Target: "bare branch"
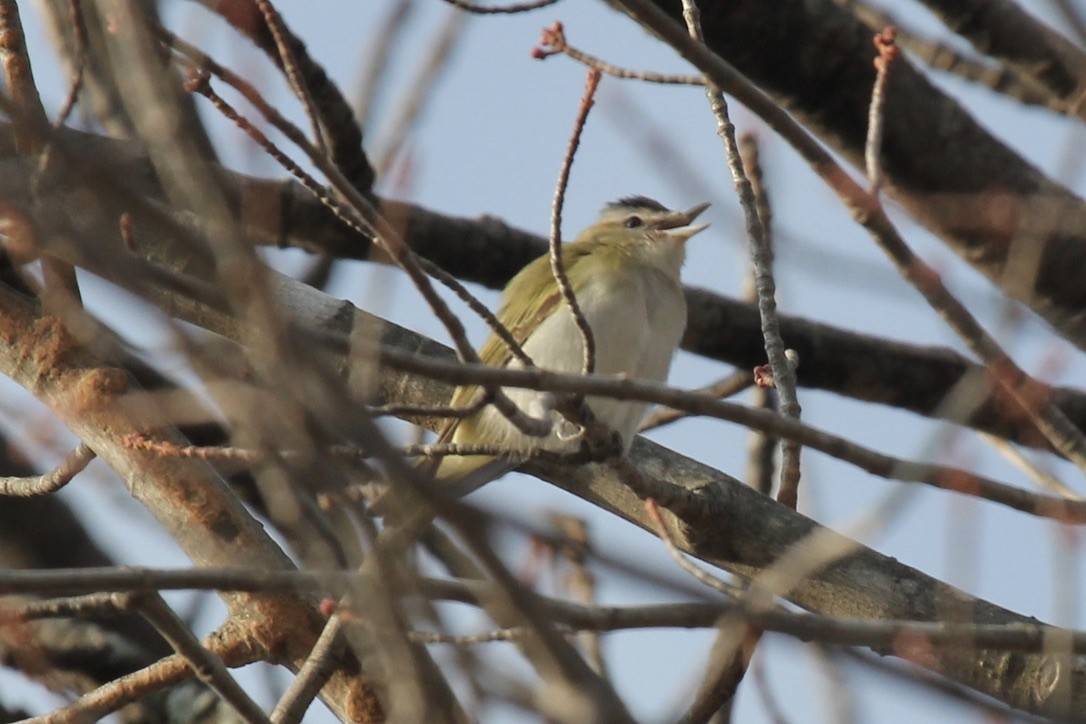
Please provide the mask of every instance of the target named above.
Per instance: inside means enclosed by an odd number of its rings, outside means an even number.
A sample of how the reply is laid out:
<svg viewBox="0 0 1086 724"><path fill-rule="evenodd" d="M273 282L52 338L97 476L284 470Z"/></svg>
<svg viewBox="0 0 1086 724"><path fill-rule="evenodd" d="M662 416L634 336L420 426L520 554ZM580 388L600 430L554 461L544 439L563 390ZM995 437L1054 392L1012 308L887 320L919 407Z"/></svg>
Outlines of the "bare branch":
<svg viewBox="0 0 1086 724"><path fill-rule="evenodd" d="M96 454L87 445L80 443L53 471L32 478L14 477L0 477L0 495L24 497L49 494L57 491L67 484L92 461Z"/></svg>
<svg viewBox="0 0 1086 724"><path fill-rule="evenodd" d="M772 271L772 255L766 230L759 216L751 183L745 172L733 125L730 120L723 87L718 86L710 74L706 73L706 95L717 122L717 132L724 144L727 161L743 211L749 244L766 353L773 373L774 385L780 396L782 415L799 420L801 409L796 392L796 374L785 355L785 345L781 336L776 304L776 285ZM800 446L785 443L782 447L781 478L777 500L794 509L797 505L800 474ZM699 12L693 0L683 0L683 15L690 38L699 45L703 43Z"/></svg>
<svg viewBox="0 0 1086 724"><path fill-rule="evenodd" d="M566 189L574 157L579 146L582 132L590 110L594 103L594 96L600 80L600 71L590 70L587 77L585 90L561 166L553 199L550 232L550 265L556 283L569 310L582 339L583 349L582 374L590 374L595 371L596 349L594 334L581 308L571 283L566 274L564 260L561 249L561 221Z"/></svg>

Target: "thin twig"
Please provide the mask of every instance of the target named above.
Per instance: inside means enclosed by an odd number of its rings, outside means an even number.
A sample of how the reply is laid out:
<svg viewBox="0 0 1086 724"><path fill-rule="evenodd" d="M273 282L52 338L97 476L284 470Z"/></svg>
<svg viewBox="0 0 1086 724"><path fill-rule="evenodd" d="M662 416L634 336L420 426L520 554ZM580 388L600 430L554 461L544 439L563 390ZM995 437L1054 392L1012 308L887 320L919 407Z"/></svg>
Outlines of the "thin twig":
<svg viewBox="0 0 1086 724"><path fill-rule="evenodd" d="M296 59L287 40L287 33L281 16L269 0L255 0L256 5L261 12L274 41L289 84L302 104L303 109L310 121L315 145L324 154L328 154L328 148L315 105L308 86L300 70Z"/></svg>
<svg viewBox="0 0 1086 724"><path fill-rule="evenodd" d="M198 677L227 701L245 721L257 724L270 724L270 720L261 707L250 697L229 672L221 658L203 646L176 614L169 608L158 594L132 593L123 595L128 599L127 609L137 611L148 619L177 652L186 659Z"/></svg>
<svg viewBox="0 0 1086 724"><path fill-rule="evenodd" d="M83 85L87 58L88 38L85 20L82 10L82 0L69 0L69 20L72 26L74 41L73 53L74 57L74 65L71 71L71 77L67 93L53 123L54 128L60 129L65 124L77 101Z"/></svg>
<svg viewBox="0 0 1086 724"><path fill-rule="evenodd" d="M1026 457L1022 451L1003 438L981 432L981 438L990 444L1014 466L1025 473L1038 487L1072 500L1083 500L1084 496L1065 484L1056 476L1050 472L1039 467Z"/></svg>
<svg viewBox="0 0 1086 724"><path fill-rule="evenodd" d="M438 319L447 330L462 361L481 362L477 353L468 340L462 323L438 294L417 261L417 256L407 247L402 238L328 159L303 138L295 141L332 184L345 203L331 203L332 198L324 187L314 181L295 163L283 154L257 129L211 89L207 71L193 77L187 87L191 90L207 97L219 111L232 120L272 154L274 158L301 178L308 178L313 185L305 184L322 202L326 203L352 226L373 236L387 253L409 276ZM486 390L493 397L492 405L520 431L531 436L546 436L551 430L551 420L533 418L524 413L500 389Z"/></svg>
<svg viewBox="0 0 1086 724"><path fill-rule="evenodd" d="M309 655L271 713L270 720L276 724L295 724L301 721L305 713L338 663L337 658L343 643L341 635L342 622L338 614L332 614L327 622Z"/></svg>
<svg viewBox="0 0 1086 724"><path fill-rule="evenodd" d="M397 403L366 407L365 412L372 417L393 416L404 418L421 417L432 417L458 419L463 419L474 415L490 402L485 394L479 397L478 401L463 407L451 407L447 405L417 405Z"/></svg>
<svg viewBox="0 0 1086 724"><path fill-rule="evenodd" d="M379 542L376 525L372 518L361 511L348 508L354 527L360 534L367 550L359 552L358 570L361 575L353 579L347 594L335 601L335 613L340 620L345 641L357 654L366 651L376 658L377 669L397 673L386 682L386 706L396 719L407 721L433 720L438 711L455 721L463 718L459 703L443 675L429 656L409 639L411 611L400 604L409 589L415 589L419 573L414 566L404 566L405 560L397 551L391 551ZM419 498L429 481L428 476L406 464L402 457L383 437L375 436L369 445L373 450L375 459L387 470L388 476L399 489L407 491L411 497ZM428 512L434 507L432 500L426 499L420 507Z"/></svg>
<svg viewBox="0 0 1086 724"><path fill-rule="evenodd" d="M771 261L775 258L776 250L773 221L773 212L768 191L765 186L764 172L761 162L761 147L757 136L751 132L746 132L739 139L740 154L744 169L751 184L752 193L755 201L754 205L766 235L768 250ZM750 291L752 297L755 293L752 283Z"/></svg>
<svg viewBox="0 0 1086 724"><path fill-rule="evenodd" d="M1082 105L1062 98L1035 78L1003 63L965 53L946 42L926 37L902 24L899 18L867 3L856 0L834 0L837 4L848 9L875 33L889 26L897 28L897 45L935 70L947 72L1024 104L1038 106L1072 116L1083 118Z"/></svg>
<svg viewBox="0 0 1086 724"><path fill-rule="evenodd" d="M787 358L785 345L781 337L775 297L776 287L772 271L772 256L765 228L759 216L751 184L743 168L742 160L722 90L707 76L706 93L711 108L717 120L717 131L724 144L728 163L744 215L755 279L759 310L767 355L780 400L782 415L799 420L801 412L796 389L796 375ZM797 507L800 475L800 446L785 443L782 447L781 476L777 500L793 509ZM683 14L690 37L695 42L703 45L698 9L693 0L683 0Z"/></svg>
<svg viewBox="0 0 1086 724"><path fill-rule="evenodd" d="M10 621L28 621L53 618L67 618L93 616L105 614L115 614L122 609L116 593L109 593L95 593L69 597L21 601L6 600L0 604L0 624Z"/></svg>
<svg viewBox="0 0 1086 724"><path fill-rule="evenodd" d="M562 253L561 224L565 193L574 157L579 146L582 132L590 110L594 103L594 96L600 80L600 71L590 68L587 77L585 90L561 166L552 206L550 234L550 255L551 269L556 283L581 335L583 343L583 357L582 374L591 374L595 371L596 351L594 334L578 302L575 292L566 274Z"/></svg>
<svg viewBox="0 0 1086 724"><path fill-rule="evenodd" d="M734 601L709 601L637 606L590 606L532 594L551 620L575 630L614 631L650 628L703 628L715 626L721 617L740 610L752 625L807 640L845 646L865 646L881 651L893 651L907 659L908 652L921 653L927 645L939 648L979 647L1028 652L1043 652L1053 631L1069 635L1073 654L1086 654L1086 630L1064 629L1035 622L988 624L842 618L788 611L780 608L755 612ZM341 596L361 575L355 570L273 570L251 567L169 569L108 567L28 571L0 570L0 594L51 594L59 592L202 590L308 593L327 590ZM419 581L422 593L431 599L473 603L492 593L494 584L482 581L424 578ZM28 602L13 606L5 603L0 616L20 616L23 609L36 610L38 603Z"/></svg>
<svg viewBox="0 0 1086 724"><path fill-rule="evenodd" d="M0 477L0 496L29 497L54 493L66 485L94 459L95 453L85 443L80 443L56 468L48 473L33 477Z"/></svg>
<svg viewBox="0 0 1086 724"><path fill-rule="evenodd" d="M595 672L557 630L541 604L540 598L517 581L496 553L485 534L485 529L477 515L461 506L453 516L446 516L446 522L453 527L494 583L490 595L480 598L480 602L494 621L504 628L520 626L525 629L525 636L518 644L547 687L560 686L569 692L566 696L578 699L578 708L586 717L621 722L633 721L612 686Z"/></svg>
<svg viewBox="0 0 1086 724"><path fill-rule="evenodd" d="M705 82L702 76L690 75L662 74L649 71L640 71L623 68L604 61L568 44L562 23L557 21L551 26L543 29L540 44L532 50L532 57L541 60L557 54L564 54L577 61L604 74L623 79L634 79L652 83L703 86Z"/></svg>
<svg viewBox="0 0 1086 724"><path fill-rule="evenodd" d="M285 154L258 129L210 89L205 73L200 73L190 81L190 90L205 95L221 113L231 120L343 221L364 236L375 234L376 230L363 223L323 186ZM320 157L298 128L267 103L247 81L215 61L201 51L164 29L158 27L155 32L162 41L220 78L236 89L273 125L313 160ZM473 311L481 317L514 355L526 366L533 366L533 362L509 331L486 306L467 290L462 283L436 265L405 248L405 259L449 288ZM458 349L477 359L460 326L462 342L458 341L455 330L446 326ZM524 415L519 415L515 418L510 418L517 427L528 434L535 434L524 429ZM495 406L508 417L510 408L499 399ZM486 390L486 402L494 402L497 395L494 390ZM395 234L394 230L385 225L386 232ZM443 316L435 311L440 320Z"/></svg>
<svg viewBox="0 0 1086 724"><path fill-rule="evenodd" d="M695 394L701 394L714 399L722 399L730 397L750 387L754 382L751 372L744 370L738 370L712 384L690 391ZM681 410L665 407L656 411L645 420L641 425L638 432L643 433L660 427L690 416L690 413Z"/></svg>
<svg viewBox="0 0 1086 724"><path fill-rule="evenodd" d="M408 635L413 642L428 644L445 644L457 646L472 646L483 643L496 642L513 642L523 640L527 632L523 627L514 627L467 635L454 635L425 631L410 631Z"/></svg>
<svg viewBox="0 0 1086 724"><path fill-rule="evenodd" d="M179 445L169 441L152 439L148 437L131 435L122 440L126 447L168 457L214 461L230 461L248 464L264 463L277 459L285 460L303 458L312 451L283 449L273 450L227 446L211 446ZM433 457L474 455L499 456L515 454L518 450L496 443L441 443L408 444L398 449L406 457ZM353 445L334 445L324 449L328 455L341 460L352 461L369 457L369 453L363 448ZM26 481L26 478L14 478L9 480ZM556 452L558 460L565 456Z"/></svg>
<svg viewBox="0 0 1086 724"><path fill-rule="evenodd" d="M294 454L290 451L276 451L272 453L259 449L219 446L180 445L170 441L156 439L143 435L128 435L121 442L127 448L151 453L163 457L210 460L237 461L248 463L266 462L272 456L287 458Z"/></svg>
<svg viewBox="0 0 1086 724"><path fill-rule="evenodd" d="M1041 495L957 468L900 459L880 453L843 438L779 415L653 383L602 375L587 376L567 375L541 369L525 370L456 364L382 347L379 351L382 363L397 369L443 380L456 385L490 383L502 386L655 403L771 432L850 463L880 477L924 484L993 501L1033 515L1051 518L1072 525L1086 525L1086 503Z"/></svg>
<svg viewBox="0 0 1086 724"><path fill-rule="evenodd" d="M879 53L874 62L877 74L872 92L868 120L868 130L865 146L866 169L870 185L869 194L877 197L880 192L882 184L882 174L880 160L884 123L885 91L890 71L897 56L897 48L895 44L896 30L893 26L886 28L879 34L874 37L874 44Z"/></svg>
<svg viewBox="0 0 1086 724"><path fill-rule="evenodd" d="M413 256L424 271L448 288L478 316L483 320L494 334L499 338L514 357L525 367L534 367L534 361L524 350L521 344L515 339L510 331L487 306L471 293L458 279L427 259L411 252Z"/></svg>
<svg viewBox="0 0 1086 724"><path fill-rule="evenodd" d="M406 445L401 448L404 455L410 457L433 457L438 458L448 456L508 456L515 455L519 452L523 454L523 450L496 443L430 443Z"/></svg>
<svg viewBox="0 0 1086 724"><path fill-rule="evenodd" d="M323 153L325 144L316 144L330 163L334 164L358 191L370 199L375 179L375 172L364 150L362 130L350 106L337 85L309 54L304 43L281 20L274 24L270 33L267 23L259 23L249 16L250 11L257 9L253 3L245 3L240 6L230 3L204 3L212 10L219 13L224 20L250 39L281 69L296 76L309 101L303 100L304 110L314 127L314 135L323 134L327 147L327 154ZM293 91L299 84L292 84Z"/></svg>
<svg viewBox="0 0 1086 724"><path fill-rule="evenodd" d="M825 528L813 531L792 544L772 564L757 575L739 600L747 611L768 611L775 607L775 597L787 595L790 590L816 572L851 553L859 544ZM729 701L746 673L746 666L761 636L761 631L740 613L725 616L718 625L719 632L713 645L710 663L695 698L682 721L687 722L704 722ZM886 523L907 496L899 489L890 495L855 527L869 535L876 526Z"/></svg>
<svg viewBox="0 0 1086 724"><path fill-rule="evenodd" d="M69 722L98 721L128 704L148 694L193 678L195 674L191 664L184 656L173 654L143 668L115 679L83 694L76 700L47 714L25 720L24 724L65 724Z"/></svg>
<svg viewBox="0 0 1086 724"><path fill-rule="evenodd" d="M775 454L781 442L777 436L761 431L752 430L748 437L747 461L744 478L747 483L767 496L771 494L776 471ZM776 254L772 223L772 210L764 183L759 144L753 134L745 133L739 140L742 161L754 194L756 210L765 230L767 245L771 261ZM772 392L762 385L755 385L752 396L752 405L773 412L777 412L777 399ZM745 278L743 292L745 299L753 303L757 302L756 280L752 270Z"/></svg>

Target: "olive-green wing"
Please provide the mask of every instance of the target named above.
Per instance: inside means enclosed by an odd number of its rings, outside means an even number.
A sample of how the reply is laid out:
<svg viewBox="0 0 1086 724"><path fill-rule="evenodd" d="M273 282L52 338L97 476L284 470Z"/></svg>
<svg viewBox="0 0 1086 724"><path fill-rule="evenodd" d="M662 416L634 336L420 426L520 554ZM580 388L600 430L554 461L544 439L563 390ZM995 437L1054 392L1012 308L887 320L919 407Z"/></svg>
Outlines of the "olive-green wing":
<svg viewBox="0 0 1086 724"><path fill-rule="evenodd" d="M524 344L530 333L544 317L552 313L557 305L562 303L561 295L549 270L550 262L549 255L543 255L529 264L510 281L504 290L497 317L509 331L518 344ZM505 342L492 332L479 350L479 356L484 363L493 366L504 366L510 362L512 354ZM562 251L564 266L568 272L588 253L583 244L575 242L565 246ZM469 405L478 386L458 386L450 402L454 408ZM518 312L510 308L510 299L539 300L534 303L521 304ZM459 421L453 419L439 439L446 442ZM545 267L546 273L541 273L539 267Z"/></svg>

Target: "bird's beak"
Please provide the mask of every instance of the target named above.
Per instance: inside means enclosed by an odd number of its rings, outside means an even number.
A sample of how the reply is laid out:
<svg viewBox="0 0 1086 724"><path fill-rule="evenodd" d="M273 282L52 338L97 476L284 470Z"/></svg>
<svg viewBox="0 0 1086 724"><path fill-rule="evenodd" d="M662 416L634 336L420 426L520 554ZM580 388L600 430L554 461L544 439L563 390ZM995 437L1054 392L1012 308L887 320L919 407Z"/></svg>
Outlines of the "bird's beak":
<svg viewBox="0 0 1086 724"><path fill-rule="evenodd" d="M672 212L656 221L654 225L659 229L666 232L669 237L680 242L684 242L710 225L704 224L694 226L690 225L697 217L709 207L710 203L702 203L687 210Z"/></svg>

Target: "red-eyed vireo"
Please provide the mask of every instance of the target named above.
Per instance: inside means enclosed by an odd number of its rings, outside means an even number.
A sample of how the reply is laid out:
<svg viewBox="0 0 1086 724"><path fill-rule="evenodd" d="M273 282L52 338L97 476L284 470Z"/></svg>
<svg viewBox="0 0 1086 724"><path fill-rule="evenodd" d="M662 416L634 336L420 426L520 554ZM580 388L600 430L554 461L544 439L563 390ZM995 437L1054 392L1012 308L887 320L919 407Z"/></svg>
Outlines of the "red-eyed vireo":
<svg viewBox="0 0 1086 724"><path fill-rule="evenodd" d="M672 211L652 199L634 195L609 204L596 222L561 249L566 273L581 309L592 330L596 349L595 372L664 382L685 328L687 311L680 280L686 241L708 225L690 225L710 204L701 204L686 211ZM553 275L548 254L528 264L505 287L497 317L506 326L537 367L569 374L582 371L584 342ZM458 444L496 443L508 448L513 457L538 449L574 452L579 444L569 423L544 403L546 393L505 387L506 394L530 416L553 415L554 424L551 435L540 439L521 432L490 404L468 418L452 421L439 440ZM441 480L461 480L461 494L515 466L516 462L479 455L445 456L435 472ZM628 450L648 405L588 396L586 401L599 420L617 431ZM479 352L485 364L523 368L501 339L492 333ZM450 405L463 407L471 403L477 388L464 385L456 389Z"/></svg>

